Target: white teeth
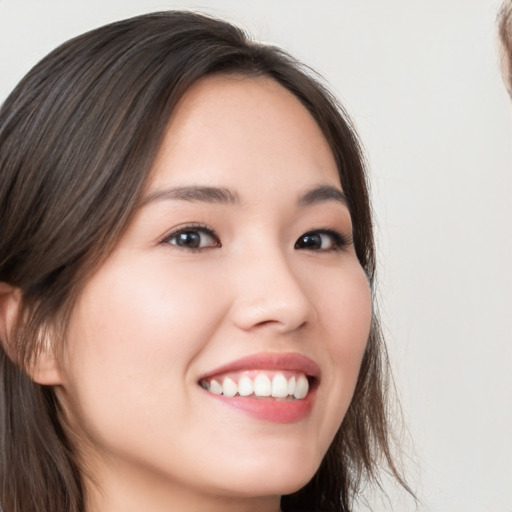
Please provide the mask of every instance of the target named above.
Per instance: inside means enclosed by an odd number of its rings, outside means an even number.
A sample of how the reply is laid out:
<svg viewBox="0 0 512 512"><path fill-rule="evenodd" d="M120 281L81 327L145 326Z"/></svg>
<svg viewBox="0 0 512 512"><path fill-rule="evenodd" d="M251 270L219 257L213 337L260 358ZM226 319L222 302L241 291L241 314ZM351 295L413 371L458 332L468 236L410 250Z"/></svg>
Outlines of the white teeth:
<svg viewBox="0 0 512 512"><path fill-rule="evenodd" d="M272 381L272 388L271 393L272 397L281 398L287 397L289 393L288 392L288 382L286 378L281 374L276 374Z"/></svg>
<svg viewBox="0 0 512 512"><path fill-rule="evenodd" d="M301 375L297 380L296 384L296 388L294 393L293 396L297 399L301 399L305 398L308 392L309 388L309 384L307 378L303 375Z"/></svg>
<svg viewBox="0 0 512 512"><path fill-rule="evenodd" d="M252 381L249 377L245 376L242 376L238 383L238 391L240 396L248 396L254 393L254 386Z"/></svg>
<svg viewBox="0 0 512 512"><path fill-rule="evenodd" d="M227 396L228 397L233 397L237 394L238 390L238 386L237 385L233 380L228 377L227 377L223 380L222 391L223 395Z"/></svg>
<svg viewBox="0 0 512 512"><path fill-rule="evenodd" d="M272 390L272 385L270 380L268 376L264 374L258 374L254 381L254 393L256 396L265 397L271 396Z"/></svg>
<svg viewBox="0 0 512 512"><path fill-rule="evenodd" d="M222 392L223 390L221 385L216 380L212 380L210 383L209 390L211 392L218 395L222 394Z"/></svg>
<svg viewBox="0 0 512 512"><path fill-rule="evenodd" d="M288 395L294 395L296 386L296 380L295 376L292 376L288 382Z"/></svg>
<svg viewBox="0 0 512 512"><path fill-rule="evenodd" d="M203 388L216 395L223 395L230 398L238 395L244 397L250 396L295 399L303 399L308 395L309 389L309 382L307 378L304 374L297 374L293 375L287 379L283 373L275 373L272 378L262 371L253 378L245 374L241 375L237 383L233 377L225 376L222 381L222 385L218 380L204 380L199 383Z"/></svg>

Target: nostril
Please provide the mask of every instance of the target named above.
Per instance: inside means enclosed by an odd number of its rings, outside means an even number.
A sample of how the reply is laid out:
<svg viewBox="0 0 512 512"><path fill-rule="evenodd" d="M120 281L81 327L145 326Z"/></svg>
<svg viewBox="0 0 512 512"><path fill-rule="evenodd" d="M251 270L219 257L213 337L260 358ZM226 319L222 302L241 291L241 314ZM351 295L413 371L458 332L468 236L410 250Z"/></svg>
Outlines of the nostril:
<svg viewBox="0 0 512 512"><path fill-rule="evenodd" d="M240 328L246 331L250 331L254 329L274 329L280 332L293 332L298 330L302 330L310 323L310 312L303 309L297 310L293 304L277 306L270 301L265 305L259 305L251 308L249 305L238 305L232 317L235 324Z"/></svg>
<svg viewBox="0 0 512 512"><path fill-rule="evenodd" d="M270 319L268 320L264 320L259 322L254 326L263 326L282 325L284 324L283 320L275 319ZM304 321L298 325L295 329L300 329L304 327L307 323L307 321Z"/></svg>

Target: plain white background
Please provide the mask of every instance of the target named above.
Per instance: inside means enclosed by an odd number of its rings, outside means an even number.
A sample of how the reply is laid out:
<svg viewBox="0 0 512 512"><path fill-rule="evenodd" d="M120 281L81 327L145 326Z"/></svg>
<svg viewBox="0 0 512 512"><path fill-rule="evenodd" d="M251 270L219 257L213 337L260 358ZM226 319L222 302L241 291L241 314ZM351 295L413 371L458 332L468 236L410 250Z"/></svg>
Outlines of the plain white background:
<svg viewBox="0 0 512 512"><path fill-rule="evenodd" d="M403 443L412 446L407 464L411 480L420 497L419 511L448 512L512 512L512 167L511 106L501 81L498 65L495 19L499 4L498 0L364 0L286 0L178 2L167 0L0 0L0 102L4 99L24 73L55 46L72 36L108 22L149 11L180 7L196 9L222 16L247 28L258 39L279 44L320 72L351 113L367 149L371 169L372 193L378 226L380 307L407 426ZM416 505L390 486L391 504L371 499L374 510L413 511Z"/></svg>

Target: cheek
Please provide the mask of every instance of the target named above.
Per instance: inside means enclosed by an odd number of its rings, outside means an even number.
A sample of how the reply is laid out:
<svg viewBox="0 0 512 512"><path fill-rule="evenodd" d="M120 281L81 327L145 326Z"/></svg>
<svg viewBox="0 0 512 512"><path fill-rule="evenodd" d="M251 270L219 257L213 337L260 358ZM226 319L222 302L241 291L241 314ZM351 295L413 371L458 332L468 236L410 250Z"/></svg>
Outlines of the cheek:
<svg viewBox="0 0 512 512"><path fill-rule="evenodd" d="M358 265L351 268L350 272L344 272L343 278L336 281L344 284L332 288L320 296L318 302L322 317L325 335L322 346L324 350L324 357L328 358L329 362L326 366L327 370L322 374L322 383L329 392L324 396L325 401L322 405L327 413L319 428L329 443L341 424L344 416L352 398L369 335L372 317L372 299L368 281L362 269Z"/></svg>
<svg viewBox="0 0 512 512"><path fill-rule="evenodd" d="M215 307L219 308L219 290L211 287L205 287L205 281L200 273L183 272L175 268L171 270L162 265L146 265L140 268L118 266L114 263L91 281L82 295L76 317L76 324L81 324L78 336L82 333L90 333L90 343L98 352L112 352L118 356L127 357L138 352L152 352L164 349L167 354L184 357L206 341L202 335L216 320Z"/></svg>
<svg viewBox="0 0 512 512"><path fill-rule="evenodd" d="M337 334L333 341L333 351L337 356L339 363L354 365L357 372L366 346L370 330L372 315L372 299L369 284L363 272L355 273L352 279L346 280L342 290L340 290L337 301L329 306L333 321L333 326Z"/></svg>
<svg viewBox="0 0 512 512"><path fill-rule="evenodd" d="M88 417L97 422L97 429L113 421L131 421L130 415L135 413L150 420L155 411L151 409L163 406L156 401L164 397L170 407L170 397L180 407L187 407L187 370L206 344L222 315L219 291L210 286L206 288L200 274L173 270L172 275L169 268L156 262L136 268L125 266L118 260L107 263L91 280L83 291L71 321L68 333L68 344L64 361L65 385L68 409L74 408L80 418ZM133 408L123 407L123 403L133 404Z"/></svg>
<svg viewBox="0 0 512 512"><path fill-rule="evenodd" d="M356 383L362 359L368 340L372 318L372 299L368 281L362 270L353 274L353 279L346 281L337 303L338 313L332 311L333 318L337 318L335 327L337 335L333 340L333 347L332 352L335 359L334 365L343 371L339 374L345 377L345 381L350 387L352 392Z"/></svg>
<svg viewBox="0 0 512 512"><path fill-rule="evenodd" d="M369 283L365 274L355 258L335 273L318 278L316 282L320 283L316 290L315 303L320 318L320 322L328 332L325 341L332 359L332 363L344 366L353 365L358 369L368 338L372 317L372 299Z"/></svg>

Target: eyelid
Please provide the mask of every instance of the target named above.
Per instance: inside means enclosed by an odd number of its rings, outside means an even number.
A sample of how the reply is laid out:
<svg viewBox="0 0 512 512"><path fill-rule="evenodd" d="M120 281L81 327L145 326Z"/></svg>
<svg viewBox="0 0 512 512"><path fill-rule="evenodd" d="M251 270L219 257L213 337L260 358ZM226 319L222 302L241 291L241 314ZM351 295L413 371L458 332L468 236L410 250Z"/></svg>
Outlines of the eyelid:
<svg viewBox="0 0 512 512"><path fill-rule="evenodd" d="M165 244L172 245L177 248L185 251L194 252L198 252L206 249L222 247L222 243L220 242L220 238L214 230L208 226L200 223L189 223L174 228L169 232L164 235L160 240L159 244ZM188 231L201 231L206 233L212 238L216 240L216 245L207 247L191 248L187 248L179 246L175 244L170 244L170 240L180 234Z"/></svg>
<svg viewBox="0 0 512 512"><path fill-rule="evenodd" d="M309 230L302 234L296 241L294 248L298 250L308 250L307 248L297 247L300 239L310 235L324 234L331 236L333 240L333 247L328 249L310 249L311 252L339 252L343 251L353 244L353 240L352 231L348 234L328 227L318 228Z"/></svg>
<svg viewBox="0 0 512 512"><path fill-rule="evenodd" d="M159 243L165 245L170 245L187 252L199 252L204 250L223 247L220 239L215 230L204 224L198 223L189 223L174 228L160 239ZM308 230L298 237L294 245L294 249L299 250L307 250L311 252L318 252L322 253L333 252L341 252L353 244L352 232L348 234L329 227L321 227ZM186 247L170 243L171 240L179 235L190 231L195 231L205 233L216 242L214 244L202 247ZM311 235L327 235L331 237L333 246L325 249L316 249L298 246L302 238Z"/></svg>

